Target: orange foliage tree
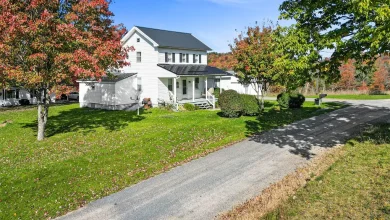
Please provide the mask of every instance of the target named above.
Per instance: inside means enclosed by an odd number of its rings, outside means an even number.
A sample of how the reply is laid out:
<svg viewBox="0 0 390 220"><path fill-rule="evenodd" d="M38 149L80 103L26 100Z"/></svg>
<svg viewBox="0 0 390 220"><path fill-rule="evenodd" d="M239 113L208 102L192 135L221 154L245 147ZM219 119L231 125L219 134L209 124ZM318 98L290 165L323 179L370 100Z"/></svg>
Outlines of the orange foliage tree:
<svg viewBox="0 0 390 220"><path fill-rule="evenodd" d="M37 139L41 141L44 137L44 133L48 118L49 102L49 92L62 85L70 84L74 78L100 78L106 74L107 69L121 67L128 64L116 61L126 59L127 49L123 48L120 41L126 30L122 25L114 25L112 18L113 14L109 9L110 0L55 0L0 0L0 78L3 84L22 86L28 89L38 90L38 130Z"/></svg>

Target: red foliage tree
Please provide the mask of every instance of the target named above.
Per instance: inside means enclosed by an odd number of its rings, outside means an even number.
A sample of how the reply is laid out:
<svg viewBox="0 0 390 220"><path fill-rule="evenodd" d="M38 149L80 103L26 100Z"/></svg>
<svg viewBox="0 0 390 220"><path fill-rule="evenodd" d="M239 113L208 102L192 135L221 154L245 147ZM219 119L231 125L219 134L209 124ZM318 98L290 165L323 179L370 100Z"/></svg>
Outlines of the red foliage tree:
<svg viewBox="0 0 390 220"><path fill-rule="evenodd" d="M127 30L121 25L113 25L112 17L113 13L109 11L110 0L54 0L0 0L0 71L5 83L20 86L38 91L38 140L43 140L47 121L49 105L49 91L59 85L69 84L75 78L89 78L93 77L98 79L106 74L108 68L119 68L127 63L117 62L126 58L126 49L122 48L120 40Z"/></svg>
<svg viewBox="0 0 390 220"><path fill-rule="evenodd" d="M347 62L341 65L340 70L340 79L336 86L339 89L345 90L349 90L354 89L356 85L355 72L356 70L352 60L348 60Z"/></svg>
<svg viewBox="0 0 390 220"><path fill-rule="evenodd" d="M225 70L232 70L234 65L236 61L232 53L211 53L209 54L208 55L208 65L219 68Z"/></svg>

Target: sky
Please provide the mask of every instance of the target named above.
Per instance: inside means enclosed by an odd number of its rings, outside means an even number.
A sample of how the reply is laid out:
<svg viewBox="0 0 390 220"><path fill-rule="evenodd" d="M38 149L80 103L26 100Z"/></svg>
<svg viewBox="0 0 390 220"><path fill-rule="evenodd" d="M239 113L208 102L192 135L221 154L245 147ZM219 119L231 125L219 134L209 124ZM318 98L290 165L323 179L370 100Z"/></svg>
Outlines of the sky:
<svg viewBox="0 0 390 220"><path fill-rule="evenodd" d="M216 52L230 52L229 46L241 31L245 30L245 27L253 26L258 22L260 23L267 20L278 21L279 14L278 7L284 0L136 0L114 0L110 9L115 14L114 19L115 23L123 23L129 31L135 25L140 26L161 29L190 33L192 34ZM288 25L292 23L291 21L279 21L280 25Z"/></svg>

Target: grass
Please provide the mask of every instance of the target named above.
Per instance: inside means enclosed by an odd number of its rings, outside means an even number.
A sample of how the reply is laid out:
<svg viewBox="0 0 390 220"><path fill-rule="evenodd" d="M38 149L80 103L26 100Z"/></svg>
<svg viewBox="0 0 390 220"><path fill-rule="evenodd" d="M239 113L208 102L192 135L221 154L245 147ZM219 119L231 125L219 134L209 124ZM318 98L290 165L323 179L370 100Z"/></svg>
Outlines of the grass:
<svg viewBox="0 0 390 220"><path fill-rule="evenodd" d="M311 102L306 102L302 109L282 110L275 106L275 102L268 102L264 113L259 117L242 117L234 119L222 118L217 111L200 111L175 113L157 109L143 112L139 117L135 112L80 109L77 104L51 107L46 133L47 137L43 142L36 141L36 109L23 109L0 112L0 143L0 219L39 219L59 216L83 206L89 202L113 193L147 178L167 170L176 165L216 150L226 145L242 140L255 133L291 123L298 120L325 113L341 107L339 104L325 103L322 110Z"/></svg>
<svg viewBox="0 0 390 220"><path fill-rule="evenodd" d="M359 137L349 141L343 149L343 156L321 175L314 180L309 182L306 186L298 191L295 196L289 199L275 210L267 214L263 219L390 219L390 141L390 123L376 126L370 128Z"/></svg>
<svg viewBox="0 0 390 220"><path fill-rule="evenodd" d="M360 94L350 94L345 95L339 94L341 95L329 95L325 98L328 99L337 99L356 100L375 100L386 99L390 99L390 95L388 94L378 95ZM308 98L318 98L318 95L312 95L310 96L305 96Z"/></svg>

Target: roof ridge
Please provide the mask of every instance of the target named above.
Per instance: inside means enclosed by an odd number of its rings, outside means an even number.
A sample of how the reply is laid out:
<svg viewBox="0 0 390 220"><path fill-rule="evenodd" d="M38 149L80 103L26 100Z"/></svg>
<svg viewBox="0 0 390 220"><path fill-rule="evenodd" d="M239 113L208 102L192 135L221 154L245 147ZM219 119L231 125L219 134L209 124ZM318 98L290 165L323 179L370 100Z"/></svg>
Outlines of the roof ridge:
<svg viewBox="0 0 390 220"><path fill-rule="evenodd" d="M140 28L144 28L149 29L162 31L171 32L177 33L188 34L193 35L191 33L185 32L176 31L168 30L153 28L146 27L140 26L136 26L134 27Z"/></svg>

